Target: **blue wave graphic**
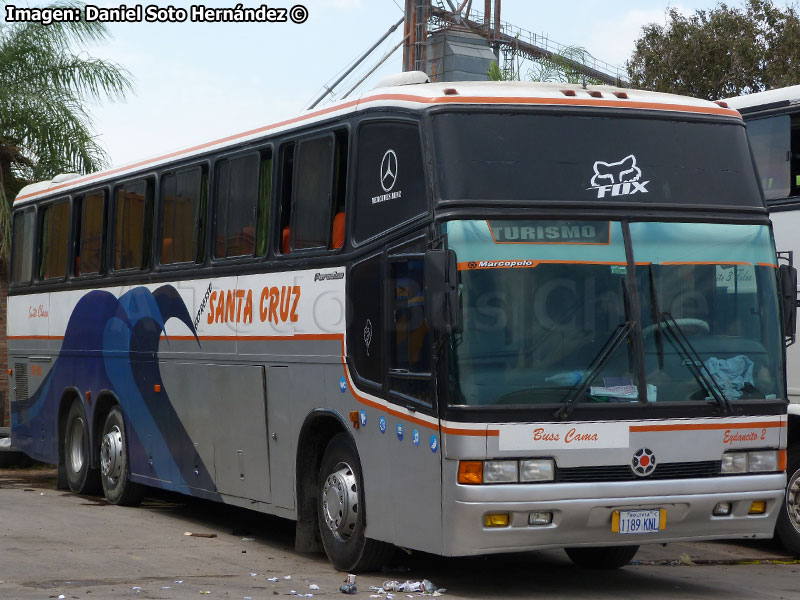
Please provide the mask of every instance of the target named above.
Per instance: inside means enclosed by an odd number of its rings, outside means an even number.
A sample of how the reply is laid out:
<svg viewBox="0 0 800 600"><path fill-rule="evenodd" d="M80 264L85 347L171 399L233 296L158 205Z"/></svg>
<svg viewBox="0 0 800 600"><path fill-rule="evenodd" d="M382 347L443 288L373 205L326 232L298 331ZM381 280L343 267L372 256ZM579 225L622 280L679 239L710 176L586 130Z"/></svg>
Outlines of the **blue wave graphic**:
<svg viewBox="0 0 800 600"><path fill-rule="evenodd" d="M126 420L131 472L155 480L163 487L204 496L217 496L213 478L197 453L193 442L174 409L159 371L158 350L161 336L169 319L176 318L188 327L199 344L194 324L182 299L173 285L165 285L151 292L145 287L133 288L118 299L108 291L94 290L82 297L71 314L58 357L44 381L29 400L29 418L24 420L15 414L13 425L21 449L33 457L50 462L57 461L57 423L58 407L64 390L73 389L79 394L90 422L94 406L89 406L85 398L86 391L95 399L105 392L110 392L118 399ZM160 386L161 392L155 392L155 386Z"/></svg>

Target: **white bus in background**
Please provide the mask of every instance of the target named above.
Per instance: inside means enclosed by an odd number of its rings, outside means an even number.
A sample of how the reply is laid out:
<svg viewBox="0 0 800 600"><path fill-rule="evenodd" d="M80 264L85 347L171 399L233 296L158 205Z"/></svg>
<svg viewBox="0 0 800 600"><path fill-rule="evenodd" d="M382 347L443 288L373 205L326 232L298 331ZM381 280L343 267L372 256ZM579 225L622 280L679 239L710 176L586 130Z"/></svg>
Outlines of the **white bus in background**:
<svg viewBox="0 0 800 600"><path fill-rule="evenodd" d="M737 109L746 122L750 143L773 224L776 248L780 254L791 252L793 257L800 258L800 158L800 85L797 85L724 100L729 107ZM786 501L779 517L776 532L787 548L795 553L800 552L800 345L795 344L787 348L787 391L790 402L789 409L787 488Z"/></svg>

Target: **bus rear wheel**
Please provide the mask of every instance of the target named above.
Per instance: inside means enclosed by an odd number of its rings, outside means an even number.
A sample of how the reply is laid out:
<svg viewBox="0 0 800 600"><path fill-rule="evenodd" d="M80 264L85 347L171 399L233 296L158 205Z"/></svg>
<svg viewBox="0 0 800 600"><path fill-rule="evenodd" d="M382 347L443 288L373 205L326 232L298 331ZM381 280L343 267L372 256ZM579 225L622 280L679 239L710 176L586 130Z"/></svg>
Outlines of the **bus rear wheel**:
<svg viewBox="0 0 800 600"><path fill-rule="evenodd" d="M367 538L365 534L363 483L357 452L349 436L343 432L332 438L325 451L319 472L317 502L318 521L324 549L332 565L341 571L360 572L375 570L391 558L393 547L388 544Z"/></svg>
<svg viewBox="0 0 800 600"><path fill-rule="evenodd" d="M91 468L91 450L88 425L84 410L80 402L76 399L72 404L67 416L64 432L63 447L64 473L67 485L73 493L84 494L92 494L99 491L98 471Z"/></svg>
<svg viewBox="0 0 800 600"><path fill-rule="evenodd" d="M795 444L788 449L787 474L788 481L783 504L780 510L776 527L776 533L786 549L793 554L800 556L800 444Z"/></svg>
<svg viewBox="0 0 800 600"><path fill-rule="evenodd" d="M109 503L118 505L133 506L140 503L144 494L144 486L130 481L130 467L128 459L128 449L123 416L120 407L116 406L111 409L104 424L100 448L101 478L104 494Z"/></svg>
<svg viewBox="0 0 800 600"><path fill-rule="evenodd" d="M583 568L592 569L616 569L626 565L633 559L639 548L638 544L633 546L593 547L565 548L565 551L574 564Z"/></svg>

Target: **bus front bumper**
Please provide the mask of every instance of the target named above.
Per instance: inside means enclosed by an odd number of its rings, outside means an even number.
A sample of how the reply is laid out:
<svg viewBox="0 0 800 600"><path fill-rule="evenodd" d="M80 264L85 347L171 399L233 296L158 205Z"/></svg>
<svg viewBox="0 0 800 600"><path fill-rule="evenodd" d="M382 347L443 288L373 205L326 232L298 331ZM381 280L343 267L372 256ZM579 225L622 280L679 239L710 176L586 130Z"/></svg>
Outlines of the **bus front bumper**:
<svg viewBox="0 0 800 600"><path fill-rule="evenodd" d="M771 538L785 490L785 473L732 477L718 477L710 479L554 484L457 486L451 489L453 496L444 506L444 555L458 556L563 547L633 545L682 541L745 538ZM653 533L623 534L612 531L612 516L615 510L662 509L667 513L663 529ZM485 522L486 515L509 515L508 526L488 527ZM530 523L533 513L552 513L552 523L536 525ZM728 516L715 516L713 512L718 503L731 503L731 510ZM765 511L761 514L750 514L752 502L765 502Z"/></svg>

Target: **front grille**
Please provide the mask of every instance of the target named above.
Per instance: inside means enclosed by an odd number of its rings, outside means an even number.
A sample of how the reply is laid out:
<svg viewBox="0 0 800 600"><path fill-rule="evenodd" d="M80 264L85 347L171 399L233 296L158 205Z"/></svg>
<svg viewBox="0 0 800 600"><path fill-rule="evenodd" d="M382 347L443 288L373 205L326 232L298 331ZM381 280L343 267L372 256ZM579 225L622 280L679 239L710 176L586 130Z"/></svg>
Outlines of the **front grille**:
<svg viewBox="0 0 800 600"><path fill-rule="evenodd" d="M561 468L557 469L556 482L592 482L650 480L655 479L683 479L712 477L720 475L721 461L701 461L699 462L666 463L658 464L652 474L646 477L639 477L635 475L629 465L625 465Z"/></svg>

